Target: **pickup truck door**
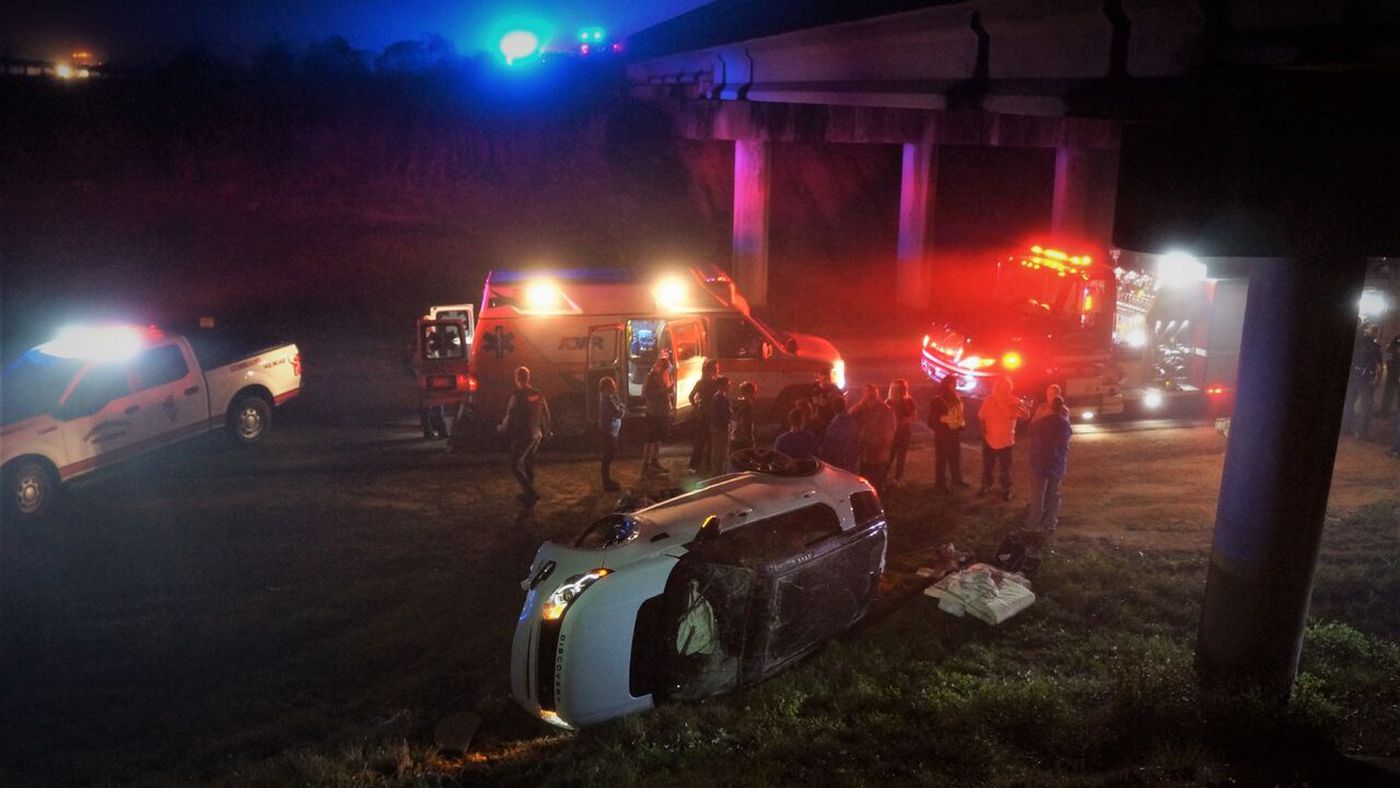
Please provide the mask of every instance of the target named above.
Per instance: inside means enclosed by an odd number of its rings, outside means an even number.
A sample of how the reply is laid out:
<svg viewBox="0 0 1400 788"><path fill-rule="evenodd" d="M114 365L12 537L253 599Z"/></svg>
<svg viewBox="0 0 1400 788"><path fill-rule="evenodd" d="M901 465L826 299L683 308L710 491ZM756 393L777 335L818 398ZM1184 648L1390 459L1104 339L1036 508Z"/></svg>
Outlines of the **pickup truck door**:
<svg viewBox="0 0 1400 788"><path fill-rule="evenodd" d="M620 397L624 397L628 389L628 382L624 373L626 367L625 356L624 326L620 323L588 327L585 372L585 403L590 424L597 424L599 399L598 392L599 381L605 377L612 377L617 384Z"/></svg>
<svg viewBox="0 0 1400 788"><path fill-rule="evenodd" d="M192 353L183 342L171 340L149 347L136 356L131 363L131 380L137 412L131 416L132 427L132 449L136 451L148 449L187 437L208 428L210 414L205 382Z"/></svg>
<svg viewBox="0 0 1400 788"><path fill-rule="evenodd" d="M676 407L675 411L678 419L688 416L693 409L688 398L693 387L700 378L704 361L703 327L698 319L671 320L666 326L663 338L663 347L671 352L674 369Z"/></svg>
<svg viewBox="0 0 1400 788"><path fill-rule="evenodd" d="M116 461L128 453L133 439L133 418L141 409L132 395L127 366L119 364L99 364L83 369L61 399L54 416L61 421L61 432L68 454L67 461L59 470L62 480L85 472L105 462Z"/></svg>

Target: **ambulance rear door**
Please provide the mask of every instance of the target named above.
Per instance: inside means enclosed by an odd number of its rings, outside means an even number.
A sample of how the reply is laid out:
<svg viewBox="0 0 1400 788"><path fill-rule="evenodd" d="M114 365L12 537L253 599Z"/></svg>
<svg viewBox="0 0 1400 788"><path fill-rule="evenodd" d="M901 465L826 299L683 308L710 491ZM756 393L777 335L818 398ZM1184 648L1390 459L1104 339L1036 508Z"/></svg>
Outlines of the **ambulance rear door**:
<svg viewBox="0 0 1400 788"><path fill-rule="evenodd" d="M624 402L628 388L628 381L625 374L626 364L625 354L626 348L624 326L620 323L589 326L586 351L584 399L590 424L597 424L599 400L599 381L606 377L611 377L617 385Z"/></svg>
<svg viewBox="0 0 1400 788"><path fill-rule="evenodd" d="M470 389L472 381L469 371L468 339L469 333L467 323L460 319L434 319L422 318L418 320L413 361L422 406L444 406L457 404Z"/></svg>

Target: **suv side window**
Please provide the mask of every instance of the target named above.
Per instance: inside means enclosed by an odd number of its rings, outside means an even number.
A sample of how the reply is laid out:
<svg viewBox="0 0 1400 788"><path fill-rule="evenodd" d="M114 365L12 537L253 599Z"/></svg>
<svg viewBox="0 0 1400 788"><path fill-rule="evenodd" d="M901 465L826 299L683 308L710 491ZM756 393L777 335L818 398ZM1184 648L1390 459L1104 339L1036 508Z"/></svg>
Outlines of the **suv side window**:
<svg viewBox="0 0 1400 788"><path fill-rule="evenodd" d="M72 418L94 414L115 399L131 394L124 368L114 363L90 368L62 406L63 418Z"/></svg>
<svg viewBox="0 0 1400 788"><path fill-rule="evenodd" d="M822 540L841 533L840 521L835 511L827 504L816 504L782 513L723 532L712 544L717 553L747 561L764 561L777 559L800 552Z"/></svg>
<svg viewBox="0 0 1400 788"><path fill-rule="evenodd" d="M184 355L179 346L174 344L167 344L147 350L140 354L135 361L135 367L143 389L147 389L177 381L185 378L189 371Z"/></svg>

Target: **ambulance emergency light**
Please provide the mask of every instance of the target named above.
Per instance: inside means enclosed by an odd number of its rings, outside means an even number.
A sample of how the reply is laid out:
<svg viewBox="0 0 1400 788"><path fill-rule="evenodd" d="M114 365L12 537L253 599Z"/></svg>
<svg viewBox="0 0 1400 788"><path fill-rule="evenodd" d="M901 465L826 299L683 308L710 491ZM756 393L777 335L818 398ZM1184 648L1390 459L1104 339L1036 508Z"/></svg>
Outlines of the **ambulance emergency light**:
<svg viewBox="0 0 1400 788"><path fill-rule="evenodd" d="M687 305L689 288L684 280L677 276L667 276L658 281L653 289L653 293L657 306L664 311L679 311Z"/></svg>

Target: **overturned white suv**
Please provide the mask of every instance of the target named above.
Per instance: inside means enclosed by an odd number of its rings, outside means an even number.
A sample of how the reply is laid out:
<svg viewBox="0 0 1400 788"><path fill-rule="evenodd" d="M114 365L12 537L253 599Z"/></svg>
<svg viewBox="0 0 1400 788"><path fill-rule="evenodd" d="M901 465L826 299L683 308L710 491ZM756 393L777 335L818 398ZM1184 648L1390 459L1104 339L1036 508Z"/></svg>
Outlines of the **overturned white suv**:
<svg viewBox="0 0 1400 788"><path fill-rule="evenodd" d="M884 512L873 488L862 477L813 461L796 461L775 452L751 450L735 454L735 465L750 469L709 479L700 489L632 512L610 515L589 526L570 547L548 542L539 549L524 585L527 594L514 637L511 674L512 695L530 712L565 729L591 725L674 700L692 700L755 684L803 657L865 616L884 568L887 534Z"/></svg>

